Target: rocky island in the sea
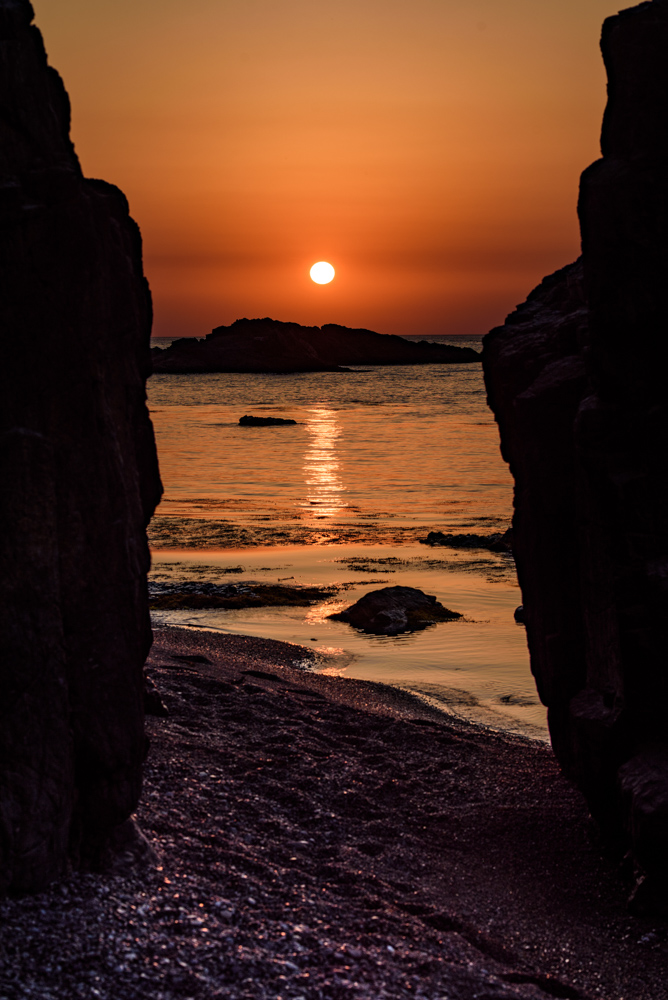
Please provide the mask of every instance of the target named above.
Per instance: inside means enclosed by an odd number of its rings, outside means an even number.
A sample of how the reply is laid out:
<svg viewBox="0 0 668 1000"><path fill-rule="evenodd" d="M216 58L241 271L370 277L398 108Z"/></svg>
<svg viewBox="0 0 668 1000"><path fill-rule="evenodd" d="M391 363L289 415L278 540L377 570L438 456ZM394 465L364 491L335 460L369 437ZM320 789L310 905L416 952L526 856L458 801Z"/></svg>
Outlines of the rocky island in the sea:
<svg viewBox="0 0 668 1000"><path fill-rule="evenodd" d="M478 362L482 359L479 353L470 348L430 343L425 341L414 342L395 335L380 334L366 329L354 329L334 324L310 327L265 318L261 319L239 319L230 325L216 328L205 339L181 338L165 349L153 348L152 355L154 372L160 373L240 372L245 373L282 373L344 370L344 366L358 365L450 364Z"/></svg>

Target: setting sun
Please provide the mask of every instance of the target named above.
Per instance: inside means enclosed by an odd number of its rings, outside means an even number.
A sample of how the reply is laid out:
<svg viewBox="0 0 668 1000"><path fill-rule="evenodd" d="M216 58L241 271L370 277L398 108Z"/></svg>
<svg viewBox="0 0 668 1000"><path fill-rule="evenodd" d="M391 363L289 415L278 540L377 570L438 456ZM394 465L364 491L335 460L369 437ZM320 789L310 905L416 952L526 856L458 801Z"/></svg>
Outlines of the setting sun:
<svg viewBox="0 0 668 1000"><path fill-rule="evenodd" d="M335 275L335 270L333 266L327 262L321 261L314 264L310 270L310 277L315 283L322 284L326 284L332 281Z"/></svg>

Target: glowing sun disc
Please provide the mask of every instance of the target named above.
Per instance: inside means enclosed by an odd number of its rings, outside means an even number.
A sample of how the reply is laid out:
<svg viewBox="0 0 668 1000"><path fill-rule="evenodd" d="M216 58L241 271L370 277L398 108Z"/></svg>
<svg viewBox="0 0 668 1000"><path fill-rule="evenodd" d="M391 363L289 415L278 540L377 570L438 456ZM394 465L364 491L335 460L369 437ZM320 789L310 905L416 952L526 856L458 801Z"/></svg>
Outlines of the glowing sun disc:
<svg viewBox="0 0 668 1000"><path fill-rule="evenodd" d="M324 284L331 282L335 275L335 270L332 265L325 261L321 261L314 264L310 270L310 277L315 283Z"/></svg>

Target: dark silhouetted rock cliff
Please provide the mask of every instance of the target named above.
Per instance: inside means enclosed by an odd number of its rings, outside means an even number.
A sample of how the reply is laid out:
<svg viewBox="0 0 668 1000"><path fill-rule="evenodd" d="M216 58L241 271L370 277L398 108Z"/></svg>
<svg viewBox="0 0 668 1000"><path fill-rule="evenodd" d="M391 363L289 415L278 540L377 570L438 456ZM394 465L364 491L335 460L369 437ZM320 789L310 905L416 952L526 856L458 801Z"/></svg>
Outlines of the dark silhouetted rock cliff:
<svg viewBox="0 0 668 1000"><path fill-rule="evenodd" d="M543 281L524 304L484 340L483 362L490 403L499 423L503 453L516 479L514 541L532 664L541 697L548 706L553 746L564 768L578 782L607 837L623 851L630 844L639 867L651 876L636 890L635 907L668 908L668 392L666 363L668 351L668 1L653 0L609 18L603 26L602 49L609 80L609 98L602 129L602 157L582 174L579 208L584 258Z"/></svg>
<svg viewBox="0 0 668 1000"><path fill-rule="evenodd" d="M40 33L31 24L33 13L28 0L0 0L0 332L3 361L0 373L0 587L0 675L3 695L0 734L0 892L40 889L69 863L98 865L118 829L133 812L139 795L145 745L142 702L142 666L151 642L145 578L149 563L145 527L161 492L151 423L145 405L145 380L149 371L150 293L142 272L141 241L122 192L106 182L84 180L69 137L69 100L58 74L48 66Z"/></svg>
<svg viewBox="0 0 668 1000"><path fill-rule="evenodd" d="M176 341L167 349L154 349L152 353L155 372L175 373L220 372L277 373L319 371L336 371L347 365L389 365L480 362L481 358L476 350L420 341L416 343L397 336L380 334L364 329L353 329L333 324L315 328L266 319L239 319L229 326L216 328L203 340L184 338Z"/></svg>

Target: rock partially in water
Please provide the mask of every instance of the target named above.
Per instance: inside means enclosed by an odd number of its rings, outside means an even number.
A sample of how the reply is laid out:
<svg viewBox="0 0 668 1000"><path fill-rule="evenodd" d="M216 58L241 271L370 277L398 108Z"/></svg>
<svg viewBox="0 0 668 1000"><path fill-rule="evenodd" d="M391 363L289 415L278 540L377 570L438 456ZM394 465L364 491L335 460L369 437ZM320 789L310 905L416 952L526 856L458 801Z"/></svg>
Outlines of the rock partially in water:
<svg viewBox="0 0 668 1000"><path fill-rule="evenodd" d="M261 606L294 607L308 606L331 597L335 590L334 586L322 588L302 586L290 586L278 584L232 584L222 585L209 583L183 582L174 584L150 583L150 609L155 610L193 610L214 609L231 610Z"/></svg>
<svg viewBox="0 0 668 1000"><path fill-rule="evenodd" d="M426 538L419 540L421 544L425 544L434 547L469 548L481 548L496 552L503 552L512 553L512 545L513 537L512 528L508 528L504 533L495 533L488 535L480 535L475 533L459 534L445 533L438 531L429 532Z"/></svg>
<svg viewBox="0 0 668 1000"><path fill-rule="evenodd" d="M291 419L268 416L264 417L258 417L250 415L244 415L239 420L239 425L244 426L256 427L273 426L281 426L296 425L297 421Z"/></svg>
<svg viewBox="0 0 668 1000"><path fill-rule="evenodd" d="M261 319L239 319L230 325L216 328L205 339L181 338L165 349L155 348L152 353L154 371L168 373L230 372L283 373L325 371L335 372L348 371L347 365L386 365L475 363L481 360L480 354L473 349L420 341L416 343L395 335L380 334L366 329L354 329L334 324L312 327L265 318Z"/></svg>
<svg viewBox="0 0 668 1000"><path fill-rule="evenodd" d="M381 635L395 635L400 633L419 630L440 622L460 619L462 615L446 608L432 595L428 595L416 588L393 586L368 593L353 605L344 611L328 616L332 619L346 622L363 631Z"/></svg>

